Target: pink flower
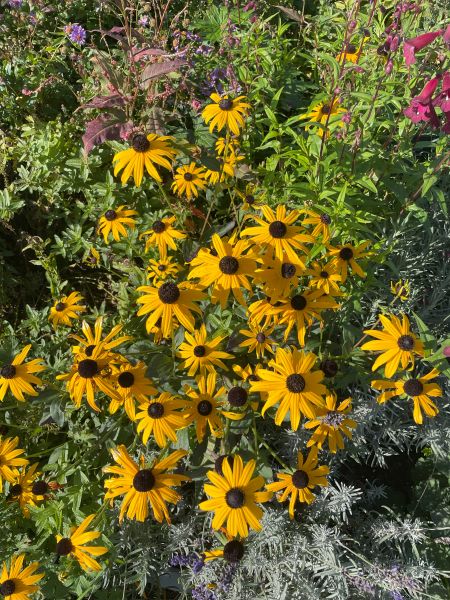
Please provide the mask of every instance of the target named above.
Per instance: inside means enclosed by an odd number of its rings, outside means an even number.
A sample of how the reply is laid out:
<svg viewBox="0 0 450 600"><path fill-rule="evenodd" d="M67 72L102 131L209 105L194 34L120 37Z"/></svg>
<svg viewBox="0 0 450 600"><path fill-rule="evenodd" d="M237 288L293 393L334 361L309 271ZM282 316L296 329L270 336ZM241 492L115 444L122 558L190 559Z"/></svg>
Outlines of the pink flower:
<svg viewBox="0 0 450 600"><path fill-rule="evenodd" d="M450 46L450 23L443 34L444 43L448 46Z"/></svg>
<svg viewBox="0 0 450 600"><path fill-rule="evenodd" d="M26 96L30 96L33 92L34 91L27 89L29 88L23 88L21 91L22 95Z"/></svg>
<svg viewBox="0 0 450 600"><path fill-rule="evenodd" d="M433 105L441 108L444 113L450 112L450 71L446 71L443 76L442 90L433 101Z"/></svg>
<svg viewBox="0 0 450 600"><path fill-rule="evenodd" d="M407 67L416 62L415 53L418 50L420 50L427 46L431 43L439 36L443 34L443 30L439 30L435 32L431 32L423 34L411 39L404 41L403 52Z"/></svg>
<svg viewBox="0 0 450 600"><path fill-rule="evenodd" d="M414 99L423 104L428 104L431 102L432 96L438 85L441 78L441 75L428 81L419 95Z"/></svg>
<svg viewBox="0 0 450 600"><path fill-rule="evenodd" d="M429 122L431 126L437 128L440 124L439 120L432 104L423 104L415 98L413 98L408 108L403 110L404 115L410 119L413 123L417 123L421 121Z"/></svg>

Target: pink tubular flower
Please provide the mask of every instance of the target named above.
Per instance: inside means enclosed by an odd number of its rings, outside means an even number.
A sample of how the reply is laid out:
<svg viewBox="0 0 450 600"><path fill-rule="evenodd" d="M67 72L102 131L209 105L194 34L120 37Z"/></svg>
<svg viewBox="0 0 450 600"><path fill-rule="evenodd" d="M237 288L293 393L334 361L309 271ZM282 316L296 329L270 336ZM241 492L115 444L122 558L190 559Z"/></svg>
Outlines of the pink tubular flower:
<svg viewBox="0 0 450 600"><path fill-rule="evenodd" d="M440 75L431 79L427 82L420 94L412 99L408 108L403 111L405 115L415 123L422 121L429 122L432 127L439 127L440 123L439 119L435 111L432 97L442 77Z"/></svg>
<svg viewBox="0 0 450 600"><path fill-rule="evenodd" d="M448 46L450 46L450 24L449 24L443 34L444 43Z"/></svg>
<svg viewBox="0 0 450 600"><path fill-rule="evenodd" d="M430 32L423 34L411 39L404 41L403 52L407 67L416 62L415 52L422 49L427 46L431 43L439 36L443 34L443 30L439 30L435 32Z"/></svg>
<svg viewBox="0 0 450 600"><path fill-rule="evenodd" d="M433 105L440 107L443 112L446 113L450 112L450 71L446 71L443 76L443 80L442 89L440 93L436 97L433 101Z"/></svg>

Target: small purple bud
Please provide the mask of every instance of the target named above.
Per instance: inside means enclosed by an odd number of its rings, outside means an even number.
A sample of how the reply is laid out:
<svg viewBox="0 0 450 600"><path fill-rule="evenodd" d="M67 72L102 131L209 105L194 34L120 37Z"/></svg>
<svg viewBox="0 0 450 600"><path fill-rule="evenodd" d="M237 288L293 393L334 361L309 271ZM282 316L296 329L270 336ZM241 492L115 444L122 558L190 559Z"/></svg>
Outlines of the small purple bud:
<svg viewBox="0 0 450 600"><path fill-rule="evenodd" d="M385 72L388 76L389 75L392 73L393 67L393 61L391 60L389 60L386 65L385 68Z"/></svg>

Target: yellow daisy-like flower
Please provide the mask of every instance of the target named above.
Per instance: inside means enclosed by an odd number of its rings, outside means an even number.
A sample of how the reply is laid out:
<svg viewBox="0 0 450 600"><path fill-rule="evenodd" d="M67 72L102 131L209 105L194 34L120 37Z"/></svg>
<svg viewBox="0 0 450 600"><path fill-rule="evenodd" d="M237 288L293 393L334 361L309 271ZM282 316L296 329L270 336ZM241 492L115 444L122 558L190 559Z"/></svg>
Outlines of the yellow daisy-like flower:
<svg viewBox="0 0 450 600"><path fill-rule="evenodd" d="M97 391L101 391L113 399L120 400L118 393L113 387L110 377L110 363L111 359L100 345L95 347L89 356L83 352L76 354L75 361L69 373L58 375L55 379L67 381L66 387L74 404L78 409L81 405L83 396L86 395L87 402L94 411L99 412L100 410L95 401L95 395Z"/></svg>
<svg viewBox="0 0 450 600"><path fill-rule="evenodd" d="M146 329L149 334L160 317L161 319L161 329L163 337L167 338L171 338L173 332L175 319L189 331L193 331L195 327L194 315L192 313L201 314L201 309L194 303L204 299L206 295L198 289L193 288L191 284L184 282L177 284L170 282L158 283L157 287L145 286L140 286L136 290L145 294L138 299L137 303L142 304L137 313L138 316L144 315L150 313L146 320Z"/></svg>
<svg viewBox="0 0 450 600"><path fill-rule="evenodd" d="M181 344L176 355L185 361L179 366L184 369L189 369L188 375L193 377L199 370L202 374L207 370L214 373L215 366L227 371L227 367L221 359L232 359L233 355L216 349L226 336L218 336L208 341L207 336L206 328L203 323L199 330L194 331L192 334L185 332L185 342Z"/></svg>
<svg viewBox="0 0 450 600"><path fill-rule="evenodd" d="M83 259L83 263L92 268L96 267L100 264L101 258L100 254L95 247L91 247L87 256Z"/></svg>
<svg viewBox="0 0 450 600"><path fill-rule="evenodd" d="M209 96L214 102L206 106L202 112L202 116L206 124L210 123L209 130L212 133L215 127L219 132L226 128L238 137L240 134L240 130L244 125L244 117L248 114L249 104L241 101L246 96L240 96L234 99L230 98L227 94L222 97L215 92Z"/></svg>
<svg viewBox="0 0 450 600"><path fill-rule="evenodd" d="M410 294L410 285L408 280L399 279L397 282L391 282L390 288L393 295L398 298L403 302L407 300Z"/></svg>
<svg viewBox="0 0 450 600"><path fill-rule="evenodd" d="M203 553L205 563L206 562L216 559L221 558L225 559L227 562L235 564L241 561L245 553L245 546L242 541L235 539L231 539L221 548L217 548L213 550L208 550Z"/></svg>
<svg viewBox="0 0 450 600"><path fill-rule="evenodd" d="M203 191L206 187L205 182L205 172L203 166L197 167L195 163L193 161L188 165L184 165L178 168L174 176L174 180L171 187L175 193L179 196L185 195L190 200L193 196L198 197L198 189Z"/></svg>
<svg viewBox="0 0 450 600"><path fill-rule="evenodd" d="M319 214L311 210L307 209L303 209L303 212L309 215L301 221L303 225L314 225L314 228L311 233L314 238L322 237L322 243L327 244L330 238L330 231L331 217L326 213Z"/></svg>
<svg viewBox="0 0 450 600"><path fill-rule="evenodd" d="M282 308L282 302L270 297L268 297L258 300L250 304L248 308L248 315L249 323L255 326L268 327L272 324L276 325L278 323Z"/></svg>
<svg viewBox="0 0 450 600"><path fill-rule="evenodd" d="M351 398L347 398L338 404L336 394L332 392L326 395L326 408L322 411L316 419L307 422L304 426L307 429L316 429L308 442L306 447L315 446L320 450L325 442L328 441L328 447L332 453L336 453L338 449L344 449L344 443L342 434L351 439L352 435L351 429L355 428L357 424L354 420L347 417L351 409Z"/></svg>
<svg viewBox="0 0 450 600"><path fill-rule="evenodd" d="M262 410L262 416L270 408L279 403L279 407L275 415L275 425L281 425L289 410L292 430L296 431L299 427L301 414L313 420L319 413L317 406L322 409L324 405L323 396L327 393L327 389L321 382L325 376L321 370L311 371L318 357L312 353L305 353L294 348L292 351L278 348L276 352L276 357L270 363L274 370L258 369L257 375L261 381L252 381L250 385L250 392L267 392L268 397Z"/></svg>
<svg viewBox="0 0 450 600"><path fill-rule="evenodd" d="M248 352L250 353L256 350L256 355L258 359L264 356L266 350L272 354L274 353L272 346L277 343L269 337L274 330L274 326L268 327L259 327L250 323L249 326L251 330L240 329L239 333L247 338L247 339L240 343L238 347L248 347Z"/></svg>
<svg viewBox="0 0 450 600"><path fill-rule="evenodd" d="M112 500L119 496L124 496L119 517L120 524L126 514L128 519L143 522L148 517L150 504L155 519L161 524L164 519L169 523L171 522L166 502L176 504L182 497L171 488L191 479L185 475L168 473L166 472L175 468L179 460L187 454L185 451L177 450L159 462L155 462L152 466L145 466L144 458L141 456L140 466L130 457L125 446L121 445L116 449L111 450L112 455L118 466L105 467L103 471L119 476L105 480L105 488L108 490L105 495L105 500Z"/></svg>
<svg viewBox="0 0 450 600"><path fill-rule="evenodd" d="M68 326L71 326L71 319L80 319L80 313L86 312L86 306L79 304L77 304L83 300L83 296L78 292L73 292L68 296L64 296L60 299L56 300L54 305L50 310L49 320L50 320L55 328L61 323Z"/></svg>
<svg viewBox="0 0 450 600"><path fill-rule="evenodd" d="M160 280L164 281L168 278L172 278L176 277L178 273L183 269L178 263L173 263L171 257L167 257L156 260L150 259L147 268L147 278L155 283Z"/></svg>
<svg viewBox="0 0 450 600"><path fill-rule="evenodd" d="M209 162L209 166L206 170L204 177L211 185L215 185L220 182L222 182L235 175L235 171L236 163L244 159L242 155L231 154L224 159L218 156L215 161L211 160Z"/></svg>
<svg viewBox="0 0 450 600"><path fill-rule="evenodd" d="M214 471L208 471L207 476L213 485L205 484L205 491L211 499L201 502L199 508L205 511L211 511L215 513L212 522L212 528L218 530L226 521L226 528L230 535L235 536L239 535L244 538L249 535L249 527L257 531L262 529L260 522L264 512L257 504L271 500L272 492L257 491L264 485L264 479L261 475L251 479L256 466L255 460L251 460L244 466L241 456L235 455L231 469L228 461L223 461L223 477Z"/></svg>
<svg viewBox="0 0 450 600"><path fill-rule="evenodd" d="M328 482L325 476L330 472L328 466L318 466L318 452L317 448L311 448L305 462L301 452L298 453L297 464L297 469L289 473L277 473L277 476L280 481L268 484L266 484L266 488L273 492L278 492L283 491L278 497L278 502L285 502L290 495L289 510L290 519L294 519L294 512L297 501L309 504L313 502L314 498L313 489L317 486L328 487Z"/></svg>
<svg viewBox="0 0 450 600"><path fill-rule="evenodd" d="M0 440L0 493L3 489L3 480L12 483L17 475L18 471L16 467L23 467L29 463L29 462L25 457L19 458L25 451L17 447L19 443L19 437L14 438L5 438Z"/></svg>
<svg viewBox="0 0 450 600"><path fill-rule="evenodd" d="M331 127L342 127L343 123L339 116L340 113L346 112L346 109L340 106L339 98L335 98L331 104L330 101L322 102L314 105L310 112L300 115L298 120L307 119L313 123L318 123L322 125L316 133L321 137L323 137L325 130ZM309 130L313 127L317 129L314 125L306 125L305 129Z"/></svg>
<svg viewBox="0 0 450 600"><path fill-rule="evenodd" d="M357 63L361 54L364 45L369 38L370 37L364 37L359 46L359 47L351 43L347 43L346 47L344 52L340 52L336 57L336 60L340 63L347 62L351 62L355 64Z"/></svg>
<svg viewBox="0 0 450 600"><path fill-rule="evenodd" d="M135 366L128 363L122 364L112 377L112 381L118 394L118 398L113 398L109 406L109 411L112 415L123 405L130 420L134 421L136 416L135 409L135 400L140 401L145 401L148 395L153 395L157 393L156 388L152 386L152 382L146 375L147 367L143 362L139 361Z"/></svg>
<svg viewBox="0 0 450 600"><path fill-rule="evenodd" d="M186 233L177 230L172 226L176 219L175 216L166 218L160 219L155 221L150 229L143 232L140 237L149 236L146 241L145 248L146 253L151 247L156 247L158 248L161 260L167 258L167 247L175 251L178 249L174 240L180 240L186 238Z"/></svg>
<svg viewBox="0 0 450 600"><path fill-rule="evenodd" d="M305 344L306 327L310 327L314 319L322 321L321 312L326 309L336 309L340 307L330 296L324 295L323 290L306 290L299 294L293 296L281 307L279 325L287 324L284 337L285 342L295 324L297 331L297 336L299 344L303 347Z"/></svg>
<svg viewBox="0 0 450 600"><path fill-rule="evenodd" d="M209 252L201 251L190 263L192 267L187 279L198 278L200 286L205 287L212 286L211 300L213 304L220 302L222 308L225 308L230 292L232 292L237 301L242 305L246 304L241 287L252 293L252 288L247 278L254 273L257 265L256 256L248 252L249 242L242 240L236 241L234 234L228 241L221 239L218 234L214 234L211 239L216 255Z"/></svg>
<svg viewBox="0 0 450 600"><path fill-rule="evenodd" d="M43 494L35 494L33 490L34 484L37 478L41 474L36 472L39 463L35 463L28 468L28 471L25 467L19 472L17 470L10 485L9 495L12 501L18 502L24 516L29 517L29 506L37 506L37 502L42 502L45 498Z"/></svg>
<svg viewBox="0 0 450 600"><path fill-rule="evenodd" d="M311 286L315 287L323 293L332 296L338 296L342 295L339 284L342 280L342 278L338 271L338 268L336 264L331 262L325 265L322 265L318 262L314 260L304 273L312 277L309 282Z"/></svg>
<svg viewBox="0 0 450 600"><path fill-rule="evenodd" d="M94 350L98 347L102 348L105 352L109 352L126 341L132 340L132 336L121 336L113 340L123 328L121 324L114 326L108 334L102 339L103 327L103 317L98 317L95 322L94 327L94 333L86 321L82 321L82 331L85 337L84 338L75 334L70 334L69 337L73 338L79 342L80 346L72 346L72 351L74 354L85 353L87 357L91 357Z"/></svg>
<svg viewBox="0 0 450 600"><path fill-rule="evenodd" d="M264 293L268 295L271 299L276 299L286 297L290 292L292 288L297 288L299 284L299 278L305 275L305 264L298 258L291 263L286 257L282 260L267 254L263 257L261 266L255 271L255 280L262 284Z"/></svg>
<svg viewBox="0 0 450 600"><path fill-rule="evenodd" d="M369 246L370 242L367 241L355 247L350 243L336 247L329 246L328 250L329 254L332 258L331 263L337 266L338 271L342 278L342 284L346 281L349 268L361 278L365 278L366 274L356 261L362 258L369 256L369 253L364 250Z"/></svg>
<svg viewBox="0 0 450 600"><path fill-rule="evenodd" d="M35 574L35 572L40 566L38 562L33 562L23 569L25 554L21 554L11 558L10 569L4 561L0 578L0 595L7 600L28 600L35 592L39 591L39 586L35 584L44 577L44 574Z"/></svg>
<svg viewBox="0 0 450 600"><path fill-rule="evenodd" d="M218 156L232 154L236 154L238 150L239 146L239 139L232 137L224 138L226 137L219 137L215 144L215 149Z"/></svg>
<svg viewBox="0 0 450 600"><path fill-rule="evenodd" d="M177 153L170 145L171 137L167 136L159 136L155 134L146 135L142 133L137 133L132 137L131 147L115 154L113 158L113 163L116 163L114 170L114 177L124 168L121 178L122 184L125 184L133 174L135 186L139 187L142 181L145 168L150 176L157 181L161 183L162 179L155 167L156 164L170 170L172 169L172 162Z"/></svg>
<svg viewBox="0 0 450 600"><path fill-rule="evenodd" d="M214 371L207 375L203 374L196 378L198 392L188 385L184 386L185 394L192 399L183 414L188 425L195 421L197 441L202 442L205 436L207 425L214 437L223 437L223 424L222 415L232 418L238 419L242 416L236 416L232 413L228 413L222 410L223 403L220 399L225 393L225 389L222 385L216 392L216 385L217 375Z"/></svg>
<svg viewBox="0 0 450 600"><path fill-rule="evenodd" d="M108 548L101 546L86 546L85 544L99 538L102 532L96 531L86 531L95 517L94 513L85 518L78 527L71 527L69 537L64 537L59 535L55 536L57 541L56 550L58 561L61 556L71 556L76 559L84 571L92 570L97 571L101 571L101 566L92 556L98 557L103 555L108 552Z"/></svg>
<svg viewBox="0 0 450 600"><path fill-rule="evenodd" d="M134 230L137 221L132 217L138 214L137 211L129 209L125 209L125 205L121 205L116 209L108 209L100 219L98 229L98 234L103 235L105 243L108 244L108 238L111 233L115 241L119 241L121 237L127 237L128 235L125 225Z"/></svg>
<svg viewBox="0 0 450 600"><path fill-rule="evenodd" d="M251 236L251 242L256 245L271 249L273 254L284 263L286 258L292 263L298 263L299 259L295 250L300 250L306 254L308 252L302 242L315 242L314 238L310 234L301 233L302 228L293 225L299 215L298 211L294 210L287 214L285 205L278 205L276 209L276 213L268 206L261 207L265 220L254 215L251 217L260 225L253 227L249 227L243 230L241 236Z"/></svg>
<svg viewBox="0 0 450 600"><path fill-rule="evenodd" d="M26 357L31 348L31 343L22 349L20 353L15 356L12 361L5 364L0 368L0 401L3 401L8 389L16 399L20 401L25 401L24 394L32 396L38 396L38 392L33 388L31 384L42 385L42 380L35 376L34 373L41 372L47 368L42 362L43 358L37 358L24 363Z"/></svg>
<svg viewBox="0 0 450 600"><path fill-rule="evenodd" d="M176 431L187 426L186 419L178 410L187 408L188 402L180 399L167 392L163 392L157 398L147 400L140 404L138 408L141 412L137 412L136 419L139 422L137 428L138 433L142 433L142 441L146 445L151 434L160 448L164 448L170 439L175 444L177 441Z"/></svg>
<svg viewBox="0 0 450 600"><path fill-rule="evenodd" d="M241 198L242 202L242 209L246 211L258 209L262 206L265 200L266 196L266 192L260 189L258 185L254 183L248 183L243 191L236 189L236 194Z"/></svg>
<svg viewBox="0 0 450 600"><path fill-rule="evenodd" d="M442 397L443 393L441 387L436 383L429 381L440 374L436 369L432 369L428 374L418 378L411 378L395 381L375 380L371 382L371 386L375 389L383 391L377 399L378 403L384 403L391 398L395 396L407 396L413 403L413 415L414 421L418 424L423 424L423 417L422 410L429 417L435 417L439 412L438 408L431 399L433 397Z"/></svg>
<svg viewBox="0 0 450 600"><path fill-rule="evenodd" d="M411 332L409 320L406 315L402 315L402 321L394 315L379 315L379 319L383 327L383 331L375 330L365 330L364 333L376 338L376 340L367 342L361 347L362 350L377 351L382 351L372 366L372 372L385 364L385 377L392 377L398 369L400 362L403 369L406 369L409 363L413 369L416 355L424 357L424 350L422 342Z"/></svg>
<svg viewBox="0 0 450 600"><path fill-rule="evenodd" d="M245 368L237 364L233 365L233 370L237 376L241 378L245 382L252 383L250 382L261 381L257 373L260 368L263 366L259 363L253 367L249 363ZM268 396L267 392L260 392L260 397L263 402L265 402ZM257 406L254 409L256 410Z"/></svg>

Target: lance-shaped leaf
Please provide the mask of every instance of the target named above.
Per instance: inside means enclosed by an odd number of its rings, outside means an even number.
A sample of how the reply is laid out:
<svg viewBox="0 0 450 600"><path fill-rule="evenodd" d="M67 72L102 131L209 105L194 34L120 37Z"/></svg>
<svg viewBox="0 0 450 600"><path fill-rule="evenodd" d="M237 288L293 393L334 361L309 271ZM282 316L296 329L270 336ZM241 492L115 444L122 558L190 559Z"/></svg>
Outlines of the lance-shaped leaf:
<svg viewBox="0 0 450 600"><path fill-rule="evenodd" d="M85 154L88 154L94 146L99 145L107 140L120 140L125 138L127 134L131 132L133 126L132 122L125 120L125 112L119 116L107 115L102 115L86 123L86 128L85 133L82 137Z"/></svg>
<svg viewBox="0 0 450 600"><path fill-rule="evenodd" d="M92 108L100 109L116 107L120 106L124 106L129 98L120 94L113 94L105 96L100 95L93 98L88 102L79 107L83 109Z"/></svg>
<svg viewBox="0 0 450 600"><path fill-rule="evenodd" d="M151 80L158 78L169 73L176 71L187 63L184 59L175 59L177 60L168 61L157 63L150 64L146 66L142 74L141 79L142 87L147 88Z"/></svg>

